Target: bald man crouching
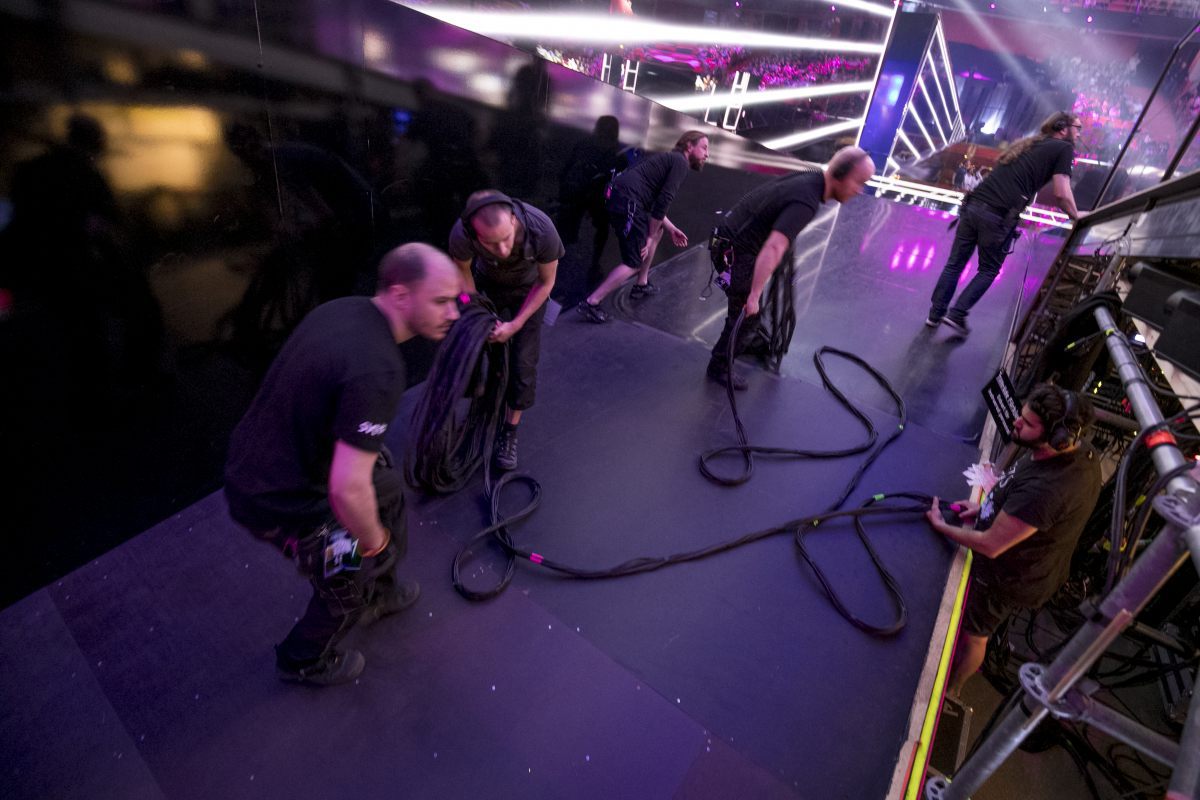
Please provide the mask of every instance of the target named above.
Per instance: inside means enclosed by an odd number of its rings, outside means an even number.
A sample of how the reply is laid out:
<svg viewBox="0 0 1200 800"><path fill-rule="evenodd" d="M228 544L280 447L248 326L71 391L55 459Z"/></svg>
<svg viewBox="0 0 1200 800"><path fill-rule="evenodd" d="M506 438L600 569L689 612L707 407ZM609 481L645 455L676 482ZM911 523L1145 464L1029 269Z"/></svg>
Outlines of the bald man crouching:
<svg viewBox="0 0 1200 800"><path fill-rule="evenodd" d="M415 336L441 341L459 315L457 300L463 286L457 268L445 254L426 244L406 244L389 252L381 261L375 296L340 298L317 307L302 320L270 367L253 402L232 435L225 475L225 493L233 520L292 559L314 589L306 611L275 651L278 677L286 681L321 686L350 682L362 672L366 661L360 651L336 648L351 628L410 607L420 594L416 581L397 582L394 568L407 549L401 477L384 446L384 437L406 387L404 360L397 345Z"/></svg>
<svg viewBox="0 0 1200 800"><path fill-rule="evenodd" d="M838 151L823 172L805 171L782 177L758 187L739 200L725 215L714 236L711 254L717 273L728 273L728 312L721 335L713 349L707 372L709 378L722 385L732 384L738 391L746 388L746 379L735 371L728 357L728 344L735 323L744 308L747 313L733 351L734 359L757 334L761 297L769 279L790 251L795 238L812 221L820 207L829 200L844 203L862 193L866 183L874 173L875 165L865 151L854 146Z"/></svg>

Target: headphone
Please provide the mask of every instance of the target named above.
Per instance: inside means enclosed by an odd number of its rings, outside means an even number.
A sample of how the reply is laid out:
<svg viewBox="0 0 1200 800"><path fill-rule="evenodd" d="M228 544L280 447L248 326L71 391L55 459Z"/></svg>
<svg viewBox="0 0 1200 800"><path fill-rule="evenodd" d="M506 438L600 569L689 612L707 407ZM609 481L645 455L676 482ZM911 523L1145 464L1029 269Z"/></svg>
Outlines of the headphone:
<svg viewBox="0 0 1200 800"><path fill-rule="evenodd" d="M1074 426L1070 423L1074 416L1077 402L1074 392L1056 387L1059 396L1063 403L1063 412L1047 429L1047 441L1050 446L1057 451L1065 450L1074 444L1082 432L1082 428L1076 419Z"/></svg>
<svg viewBox="0 0 1200 800"><path fill-rule="evenodd" d="M472 221L474 215L484 207L494 205L505 205L509 207L513 214L522 224L527 229L525 218L520 201L515 200L501 192L492 190L480 192L478 197L468 203L460 215L463 231L469 240L476 241L477 237Z"/></svg>
<svg viewBox="0 0 1200 800"><path fill-rule="evenodd" d="M1052 126L1052 131L1055 133L1061 132L1070 127L1073 116L1064 111L1059 112L1060 117Z"/></svg>
<svg viewBox="0 0 1200 800"><path fill-rule="evenodd" d="M831 171L830 175L833 180L845 180L853 170L870 155L864 152L856 158L846 161Z"/></svg>

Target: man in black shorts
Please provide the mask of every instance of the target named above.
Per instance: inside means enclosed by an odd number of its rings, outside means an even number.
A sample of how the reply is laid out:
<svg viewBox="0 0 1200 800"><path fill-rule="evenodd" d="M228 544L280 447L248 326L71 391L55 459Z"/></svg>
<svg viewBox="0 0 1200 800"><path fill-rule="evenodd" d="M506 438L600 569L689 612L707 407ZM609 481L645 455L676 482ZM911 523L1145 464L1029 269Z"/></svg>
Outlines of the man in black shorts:
<svg viewBox="0 0 1200 800"><path fill-rule="evenodd" d="M643 158L632 167L619 174L612 183L607 205L610 220L616 234L621 254L621 262L577 308L586 320L597 323L607 322L611 316L598 306L607 295L637 273L638 277L631 294L632 299L641 299L657 292L657 288L649 282L649 269L664 229L670 234L673 243L679 247L687 247L688 237L665 216L689 169L700 172L708 156L708 137L703 131L691 130L681 136L672 151Z"/></svg>
<svg viewBox="0 0 1200 800"><path fill-rule="evenodd" d="M285 681L327 686L355 679L366 663L357 650L337 650L337 643L355 626L407 608L418 598L418 584L395 581L395 563L407 550L401 478L382 442L405 389L405 364L397 345L417 335L441 341L458 315L461 276L449 258L428 244L406 244L383 256L374 297L344 297L316 307L296 328L269 369L252 404L232 435L225 475L225 491L232 519L291 558L314 588L306 611L276 650L277 675Z"/></svg>
<svg viewBox="0 0 1200 800"><path fill-rule="evenodd" d="M471 195L449 238L449 252L459 269L468 291L474 293L477 289L493 303L502 320L497 323L488 341L509 343L509 377L506 389L506 414L496 443L495 460L500 469L511 470L517 467L517 429L523 412L534 404L541 329L545 314L545 304L555 284L557 264L566 251L551 220L541 210L493 190L483 190Z"/></svg>
<svg viewBox="0 0 1200 800"><path fill-rule="evenodd" d="M790 253L795 238L812 221L821 205L831 199L841 204L860 195L876 166L865 151L854 146L838 151L823 172L809 171L788 175L765 184L749 192L726 213L714 236L712 258L719 273L728 273L728 309L724 327L712 353L707 372L709 378L723 385L731 381L736 390L746 389L746 380L734 370L728 360L728 344L735 322L744 307L746 314L734 350L734 357L743 352L758 330L758 317L763 291L775 270Z"/></svg>
<svg viewBox="0 0 1200 800"><path fill-rule="evenodd" d="M926 326L933 327L944 324L963 337L970 332L966 319L969 311L982 297L998 274L1015 236L1020 213L1033 201L1041 187L1052 181L1055 201L1073 221L1079 218L1070 183L1077 131L1082 127L1079 118L1068 112L1057 112L1043 121L1039 134L1017 141L1000 156L997 167L964 199L950 255L933 292ZM979 270L962 291L954 305L950 306L961 274L976 247L979 251Z"/></svg>
<svg viewBox="0 0 1200 800"><path fill-rule="evenodd" d="M1094 417L1087 399L1049 384L1040 384L1031 391L1013 428L1012 443L1029 450L1002 474L982 505L965 500L958 501L959 517L974 528L948 524L940 512L937 497L926 515L933 529L976 553L947 691L957 697L966 681L983 663L989 636L1017 610L1038 607L1050 599L1069 577L1070 561L1080 535L1095 506L1102 483L1099 457L1091 445L1080 438Z"/></svg>

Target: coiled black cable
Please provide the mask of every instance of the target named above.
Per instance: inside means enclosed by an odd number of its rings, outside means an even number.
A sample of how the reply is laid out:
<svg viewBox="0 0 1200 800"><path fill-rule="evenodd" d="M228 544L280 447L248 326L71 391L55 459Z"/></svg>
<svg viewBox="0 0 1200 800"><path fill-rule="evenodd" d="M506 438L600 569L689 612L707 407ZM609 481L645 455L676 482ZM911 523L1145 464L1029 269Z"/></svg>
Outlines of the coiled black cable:
<svg viewBox="0 0 1200 800"><path fill-rule="evenodd" d="M508 378L507 344L488 344L488 338L498 318L484 298L476 298L466 305L437 352L428 378L409 425L409 444L405 461L405 473L409 484L431 493L449 493L461 489L490 454L502 409L504 393Z"/></svg>
<svg viewBox="0 0 1200 800"><path fill-rule="evenodd" d="M763 305L772 312L772 324L767 338L768 350L766 357L766 367L773 372L778 373L783 358L789 348L796 326L793 287L795 270L790 251L783 259L785 267L772 280L768 288L768 297Z"/></svg>

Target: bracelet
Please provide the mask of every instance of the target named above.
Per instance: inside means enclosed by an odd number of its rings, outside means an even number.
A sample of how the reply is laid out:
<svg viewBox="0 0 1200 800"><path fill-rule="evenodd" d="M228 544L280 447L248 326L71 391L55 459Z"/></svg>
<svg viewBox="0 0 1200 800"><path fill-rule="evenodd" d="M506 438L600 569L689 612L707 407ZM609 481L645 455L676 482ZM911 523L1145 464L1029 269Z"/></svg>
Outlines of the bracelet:
<svg viewBox="0 0 1200 800"><path fill-rule="evenodd" d="M367 558L378 556L381 553L390 545L391 539L391 534L389 530L382 545L372 551L362 551L361 553L362 557Z"/></svg>

